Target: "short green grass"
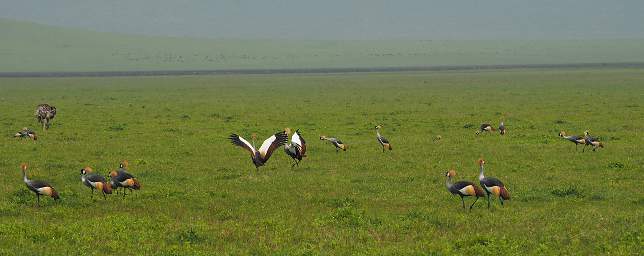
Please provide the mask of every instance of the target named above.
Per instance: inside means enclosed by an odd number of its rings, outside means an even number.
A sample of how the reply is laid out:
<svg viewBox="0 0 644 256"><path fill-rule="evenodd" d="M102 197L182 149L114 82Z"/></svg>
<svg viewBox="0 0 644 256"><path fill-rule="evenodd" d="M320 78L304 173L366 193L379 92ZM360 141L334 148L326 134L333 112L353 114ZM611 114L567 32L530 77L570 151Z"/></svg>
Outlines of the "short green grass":
<svg viewBox="0 0 644 256"><path fill-rule="evenodd" d="M378 67L466 65L593 63L628 62L644 62L644 39L586 40L459 40L455 41L441 40L374 40L370 41L296 40L244 40L162 37L115 34L47 26L31 23L0 19L0 72L49 71L96 71L238 69Z"/></svg>
<svg viewBox="0 0 644 256"><path fill-rule="evenodd" d="M451 255L456 254L531 254L636 255L642 253L644 212L642 136L644 127L644 70L638 69L406 73L343 75L293 75L107 78L0 79L0 195L0 255L54 254L145 254L149 255L274 254L305 255L330 254L396 255L405 254ZM285 127L300 128L309 146L309 156L295 169L281 149L257 172L245 151L230 144L225 137L234 132L247 137L256 131L262 139ZM477 159L482 156L487 160L487 174L505 181L513 197L502 209L495 201L490 211L480 199L471 213L460 208L460 199L446 192L444 171L452 167L458 171L457 179L477 180ZM78 170L87 165L102 173L115 168L121 159L129 159L131 172L140 177L143 189L127 197L90 198L89 190L81 185ZM55 105L59 112L49 132L39 131L38 142L11 138L12 134L24 126L38 128L32 112L37 104L45 102ZM47 197L40 208L34 207L35 199L21 181L19 163L28 162L31 177L48 180L59 190L62 199L56 203ZM604 140L607 147L597 152L574 152L574 145L556 136L561 129L577 134L587 129ZM509 133L475 136L475 129L482 121L496 124L504 119ZM317 139L320 134L337 136L349 145L348 151L336 153L332 146ZM372 128L382 123L382 133L389 138L395 150L382 153Z"/></svg>

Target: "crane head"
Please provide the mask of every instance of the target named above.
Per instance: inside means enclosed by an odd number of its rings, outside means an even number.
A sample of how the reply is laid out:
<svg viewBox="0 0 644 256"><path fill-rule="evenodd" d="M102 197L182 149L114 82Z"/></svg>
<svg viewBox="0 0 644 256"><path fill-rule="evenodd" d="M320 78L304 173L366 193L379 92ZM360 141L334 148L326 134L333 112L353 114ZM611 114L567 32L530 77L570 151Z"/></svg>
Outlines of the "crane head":
<svg viewBox="0 0 644 256"><path fill-rule="evenodd" d="M456 176L456 171L452 169L448 171L445 174L446 177L451 177L449 178Z"/></svg>
<svg viewBox="0 0 644 256"><path fill-rule="evenodd" d="M28 167L27 163L21 163L21 165L20 166L22 171L26 171L27 167Z"/></svg>
<svg viewBox="0 0 644 256"><path fill-rule="evenodd" d="M485 160L481 158L479 158L478 163L480 165L481 165L485 164Z"/></svg>
<svg viewBox="0 0 644 256"><path fill-rule="evenodd" d="M120 164L119 167L122 168L127 169L129 165L129 162L127 160L123 160Z"/></svg>

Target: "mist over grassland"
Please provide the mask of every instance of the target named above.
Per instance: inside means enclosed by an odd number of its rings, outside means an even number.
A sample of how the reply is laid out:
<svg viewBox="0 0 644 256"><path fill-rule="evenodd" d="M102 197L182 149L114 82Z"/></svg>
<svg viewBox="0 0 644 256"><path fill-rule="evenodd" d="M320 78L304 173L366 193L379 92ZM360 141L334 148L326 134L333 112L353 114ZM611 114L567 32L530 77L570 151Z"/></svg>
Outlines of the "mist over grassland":
<svg viewBox="0 0 644 256"><path fill-rule="evenodd" d="M130 35L63 28L5 19L0 19L0 72L43 71L108 71L141 70L232 69L376 67L436 66L447 65L486 65L594 63L644 62L644 39L560 40L461 40L453 41L431 40L373 40L369 41L311 40L251 40L188 38Z"/></svg>

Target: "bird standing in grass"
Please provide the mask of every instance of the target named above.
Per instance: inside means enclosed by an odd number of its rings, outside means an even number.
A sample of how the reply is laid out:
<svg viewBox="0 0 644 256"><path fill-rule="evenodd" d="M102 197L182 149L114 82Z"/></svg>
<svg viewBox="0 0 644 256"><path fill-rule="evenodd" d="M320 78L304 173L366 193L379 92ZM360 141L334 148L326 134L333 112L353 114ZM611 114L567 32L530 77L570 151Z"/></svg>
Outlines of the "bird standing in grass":
<svg viewBox="0 0 644 256"><path fill-rule="evenodd" d="M38 120L42 125L44 131L50 127L51 121L56 115L56 109L55 107L48 104L40 104L39 106L38 104L36 111L35 110L35 115Z"/></svg>
<svg viewBox="0 0 644 256"><path fill-rule="evenodd" d="M26 127L24 127L24 128L15 134L14 137L25 138L30 138L35 141L36 139L37 141L37 137L34 131Z"/></svg>
<svg viewBox="0 0 644 256"><path fill-rule="evenodd" d="M341 148L341 150L346 151L347 147L343 142L336 138L332 137L328 137L321 135L319 139L324 141L324 140L328 141L333 145L334 145L336 149L336 154Z"/></svg>
<svg viewBox="0 0 644 256"><path fill-rule="evenodd" d="M495 131L495 127L494 129L489 123L484 123L483 125L482 123L478 131L476 131L476 135L478 135L484 132L490 132Z"/></svg>
<svg viewBox="0 0 644 256"><path fill-rule="evenodd" d="M35 193L37 197L37 206L39 206L39 201L40 195L48 196L53 198L54 200L58 200L60 197L56 190L47 182L43 181L32 180L28 179L26 172L27 164L21 164L21 168L23 176L23 180L26 185L28 189Z"/></svg>
<svg viewBox="0 0 644 256"><path fill-rule="evenodd" d="M599 138L590 136L589 132L587 129L584 133L583 140L584 138L584 149L581 151L584 152L586 147L590 145L591 146L593 147L593 151L596 151L597 148L602 147L603 149L603 145L599 140Z"/></svg>
<svg viewBox="0 0 644 256"><path fill-rule="evenodd" d="M294 160L294 164L291 166L299 166L299 162L306 156L306 143L298 129L292 136L291 141L284 144L284 149L287 154ZM285 131L288 136L291 132L290 128L285 128Z"/></svg>
<svg viewBox="0 0 644 256"><path fill-rule="evenodd" d="M575 150L578 150L578 145L580 144L585 145L585 140L584 138L580 136L574 135L567 136L565 132L566 131L560 131L559 136L571 142L575 143Z"/></svg>
<svg viewBox="0 0 644 256"><path fill-rule="evenodd" d="M500 135L505 135L506 133L506 128L503 121L501 121L499 126L498 129L500 133Z"/></svg>
<svg viewBox="0 0 644 256"><path fill-rule="evenodd" d="M102 192L105 200L106 198L106 194L112 194L112 188L111 183L107 182L106 178L100 175L93 173L93 169L90 167L85 167L80 170L82 183L90 189L93 198L93 193L95 189Z"/></svg>
<svg viewBox="0 0 644 256"><path fill-rule="evenodd" d="M383 136L380 134L379 130L380 130L382 126L380 125L376 125L378 126L375 126L376 133L378 142L380 143L383 149L383 151L384 153L386 149L392 150L392 148L389 141Z"/></svg>
<svg viewBox="0 0 644 256"><path fill-rule="evenodd" d="M477 186L473 183L468 181L460 181L453 183L451 178L457 175L455 170L450 170L445 173L447 178L446 183L447 188L450 193L457 195L459 195L462 201L463 208L465 209L464 197L471 196L477 197L469 208L471 210L474 204L475 204L479 197L483 197L484 193L482 189Z"/></svg>
<svg viewBox="0 0 644 256"><path fill-rule="evenodd" d="M252 160L257 169L265 164L268 160L274 151L279 147L285 144L288 140L288 136L284 130L273 135L266 139L258 150L246 140L238 135L233 133L229 137L232 144L240 147L246 150L250 153ZM254 144L256 136L253 133L252 139Z"/></svg>
<svg viewBox="0 0 644 256"><path fill-rule="evenodd" d="M116 171L110 171L110 183L111 187L117 189L122 186L123 190L123 195L125 198L126 192L125 188L131 190L129 191L135 190L139 190L141 187L140 181L136 178L126 170L128 162L124 161L120 164L120 168Z"/></svg>
<svg viewBox="0 0 644 256"><path fill-rule="evenodd" d="M483 159L479 159L480 172L479 177L480 185L485 191L487 195L488 204L488 208L490 208L490 196L491 194L499 198L501 204L503 207L504 200L510 200L510 195L506 188L502 182L496 178L492 177L484 177L484 166L485 162Z"/></svg>

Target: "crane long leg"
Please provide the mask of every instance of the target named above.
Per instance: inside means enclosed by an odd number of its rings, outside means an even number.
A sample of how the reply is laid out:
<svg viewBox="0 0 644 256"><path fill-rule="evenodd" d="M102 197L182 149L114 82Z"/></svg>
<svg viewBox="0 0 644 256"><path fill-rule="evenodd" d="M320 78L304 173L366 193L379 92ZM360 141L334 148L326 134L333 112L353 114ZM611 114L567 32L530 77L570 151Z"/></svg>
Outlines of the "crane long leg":
<svg viewBox="0 0 644 256"><path fill-rule="evenodd" d="M488 208L489 210L490 206L490 193L486 191L487 193Z"/></svg>
<svg viewBox="0 0 644 256"><path fill-rule="evenodd" d="M474 205L477 201L479 197L477 195L476 198L474 202L473 202L469 208L471 212L471 208L472 209Z"/></svg>
<svg viewBox="0 0 644 256"><path fill-rule="evenodd" d="M39 206L39 200L40 196L37 192L36 196L37 194L37 206Z"/></svg>
<svg viewBox="0 0 644 256"><path fill-rule="evenodd" d="M464 198L462 195L461 197L463 209L465 209Z"/></svg>
<svg viewBox="0 0 644 256"><path fill-rule="evenodd" d="M502 206L504 205L504 201L502 197L500 196L499 195L499 200Z"/></svg>

